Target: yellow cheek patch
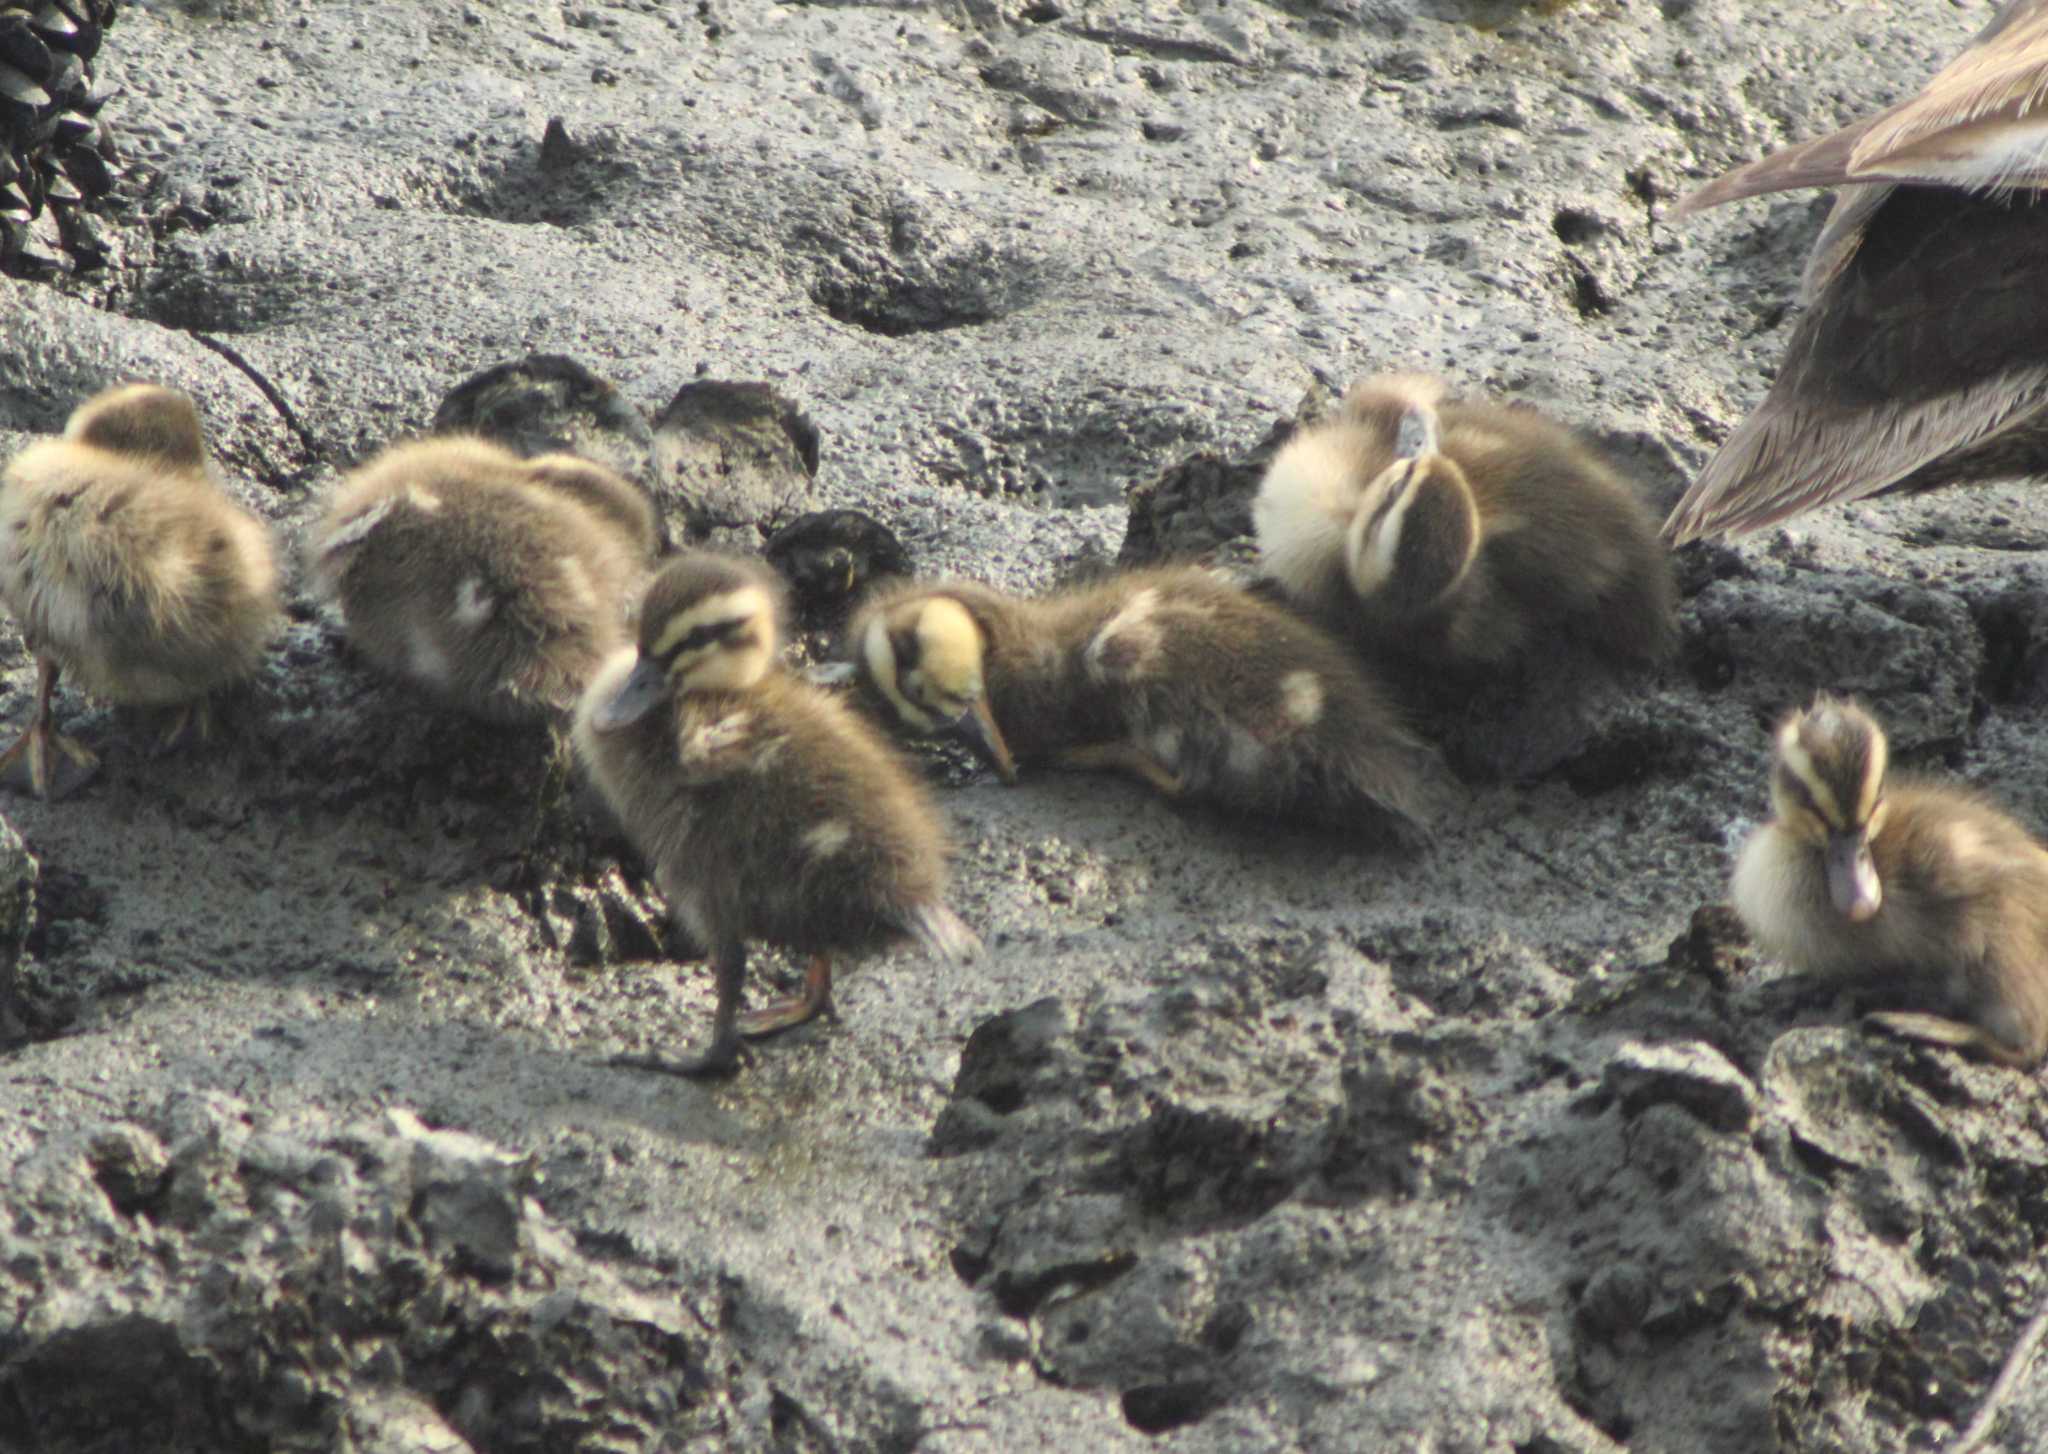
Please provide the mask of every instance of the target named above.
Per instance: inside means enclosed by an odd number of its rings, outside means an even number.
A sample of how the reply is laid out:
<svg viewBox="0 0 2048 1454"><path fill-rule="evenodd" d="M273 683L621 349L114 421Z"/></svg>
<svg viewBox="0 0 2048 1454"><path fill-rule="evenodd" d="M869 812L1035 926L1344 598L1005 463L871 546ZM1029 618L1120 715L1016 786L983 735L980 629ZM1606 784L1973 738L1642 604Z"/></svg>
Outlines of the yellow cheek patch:
<svg viewBox="0 0 2048 1454"><path fill-rule="evenodd" d="M915 674L921 683L929 684L930 694L942 696L952 701L974 701L982 695L982 633L969 612L956 601L946 597L933 597L924 605L917 618L915 634L919 644L918 667Z"/></svg>

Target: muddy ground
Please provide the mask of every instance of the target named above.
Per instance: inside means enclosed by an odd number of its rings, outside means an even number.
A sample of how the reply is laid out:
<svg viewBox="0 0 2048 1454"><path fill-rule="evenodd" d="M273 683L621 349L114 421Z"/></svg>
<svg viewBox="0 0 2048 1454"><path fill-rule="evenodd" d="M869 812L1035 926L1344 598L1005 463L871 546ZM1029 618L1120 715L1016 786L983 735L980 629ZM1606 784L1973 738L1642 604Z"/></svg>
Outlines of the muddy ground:
<svg viewBox="0 0 2048 1454"><path fill-rule="evenodd" d="M2048 684L2038 495L2017 484L1836 510L1738 546L1688 552L1682 658L1551 773L1471 790L1423 852L1397 856L1175 810L1120 782L1051 775L1014 789L944 771L937 789L962 845L955 903L991 948L966 970L892 954L844 977L838 1021L790 1034L731 1082L696 1085L604 1067L606 1054L696 1041L711 1008L707 975L661 954L661 906L621 844L551 777L548 739L444 718L368 674L301 594L272 664L207 750L154 758L147 728L66 694L66 722L106 757L102 778L68 802L7 799L1 923L16 977L0 1087L0 1448L45 1450L1252 1449L1700 1453L1950 1447L2044 1293L2048 1107L2031 1077L1865 1034L1856 995L1786 977L1717 918L1733 847L1762 812L1768 724L1818 685L1861 692L1910 762L1977 783L2047 825ZM581 359L649 421L698 378L769 380L817 423L818 474L715 510L670 498L674 532L753 541L795 508L856 504L890 520L922 567L1030 589L1117 556L1129 492L1200 452L1238 459L1317 387L1400 366L1540 406L1605 441L1661 506L1766 387L1821 199L1757 200L1672 231L1659 213L1694 180L1912 92L1990 13L1982 4L1406 0L858 4L142 0L125 6L97 64L127 160L100 275L0 283L0 453L54 428L84 393L139 374L193 393L235 490L291 536L343 470L486 366L540 351ZM2024 1383L1989 1447L2025 1450L2048 1414L2048 1379ZM0 644L10 722L31 708L34 670L11 626Z"/></svg>

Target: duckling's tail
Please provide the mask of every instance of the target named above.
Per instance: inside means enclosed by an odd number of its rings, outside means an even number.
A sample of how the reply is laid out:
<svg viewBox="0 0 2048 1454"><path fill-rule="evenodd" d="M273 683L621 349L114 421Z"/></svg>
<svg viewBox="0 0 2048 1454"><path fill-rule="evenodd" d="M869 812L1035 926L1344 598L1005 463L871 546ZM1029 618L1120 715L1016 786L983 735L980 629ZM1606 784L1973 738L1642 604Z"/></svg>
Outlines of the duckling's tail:
<svg viewBox="0 0 2048 1454"><path fill-rule="evenodd" d="M977 935L946 905L935 901L918 905L911 910L907 927L933 954L953 962L964 962L981 953L982 945Z"/></svg>

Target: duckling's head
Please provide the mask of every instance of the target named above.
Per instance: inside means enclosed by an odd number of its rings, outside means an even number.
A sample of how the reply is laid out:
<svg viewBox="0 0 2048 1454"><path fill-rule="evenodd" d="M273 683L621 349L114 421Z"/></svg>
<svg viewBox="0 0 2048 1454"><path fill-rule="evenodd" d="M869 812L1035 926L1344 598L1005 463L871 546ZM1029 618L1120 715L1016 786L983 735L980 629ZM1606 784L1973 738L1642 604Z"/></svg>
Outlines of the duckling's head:
<svg viewBox="0 0 2048 1454"><path fill-rule="evenodd" d="M619 530L645 554L652 556L667 546L660 519L648 494L609 468L578 455L560 452L538 455L524 462L528 476L544 487L575 500Z"/></svg>
<svg viewBox="0 0 2048 1454"><path fill-rule="evenodd" d="M1404 423L1400 437L1404 445L1413 443L1418 451L1389 465L1365 488L1347 531L1345 559L1350 582L1359 595L1398 617L1420 612L1437 603L1464 579L1480 543L1480 525L1475 500L1462 468L1448 456L1434 451L1434 420L1416 415L1412 427Z"/></svg>
<svg viewBox="0 0 2048 1454"><path fill-rule="evenodd" d="M65 439L117 453L150 457L174 466L196 470L205 468L206 458L200 419L190 398L179 392L149 383L134 383L105 390L78 406L66 421Z"/></svg>
<svg viewBox="0 0 2048 1454"><path fill-rule="evenodd" d="M987 639L981 624L959 599L941 591L899 597L872 611L856 628L855 640L860 670L906 727L923 734L958 733L988 758L1006 783L1017 780L1015 761L987 702L984 667Z"/></svg>
<svg viewBox="0 0 2048 1454"><path fill-rule="evenodd" d="M1887 811L1884 789L1888 760L1887 741L1877 723L1856 703L1822 694L1809 707L1788 717L1778 729L1771 778L1772 798L1780 829L1823 855L1827 885L1835 909L1851 921L1862 922L1878 913L1884 892L1872 857L1871 843L1882 829Z"/></svg>
<svg viewBox="0 0 2048 1454"><path fill-rule="evenodd" d="M760 682L774 664L779 646L779 602L772 576L744 560L691 550L678 555L649 583L641 606L636 664L607 700L596 705L590 721L597 730L610 730L635 722L668 694L747 690Z"/></svg>

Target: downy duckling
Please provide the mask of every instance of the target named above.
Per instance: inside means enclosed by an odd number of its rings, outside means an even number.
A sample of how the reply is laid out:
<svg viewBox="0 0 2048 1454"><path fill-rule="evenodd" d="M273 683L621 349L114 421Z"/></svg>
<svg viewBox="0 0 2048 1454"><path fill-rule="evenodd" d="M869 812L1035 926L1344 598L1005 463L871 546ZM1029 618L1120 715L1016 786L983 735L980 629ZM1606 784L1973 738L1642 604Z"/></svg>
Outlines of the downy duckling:
<svg viewBox="0 0 2048 1454"><path fill-rule="evenodd" d="M1139 570L1032 601L968 583L902 586L865 601L848 627L856 669L905 727L921 733L960 731L989 758L1005 781L1015 781L1019 761L1128 772L1169 798L1203 799L1249 815L1301 819L1373 835L1406 835L1428 817L1436 759L1344 646L1277 605L1255 598L1203 568Z"/></svg>
<svg viewBox="0 0 2048 1454"><path fill-rule="evenodd" d="M152 384L130 384L99 393L74 410L61 437L30 445L0 475L0 593L15 616L39 666L38 705L26 731L0 757L1 770L25 757L30 785L46 799L55 784L52 745L88 774L98 763L92 751L52 727L52 697L61 672L68 671L88 693L114 703L179 708L163 743L168 748L195 722L202 737L209 727L208 695L253 674L281 620L278 572L270 532L260 519L230 499L210 473L198 412L186 395Z"/></svg>
<svg viewBox="0 0 2048 1454"><path fill-rule="evenodd" d="M1788 189L1832 186L1841 189L1804 270L1800 317L1768 394L1722 446L1674 509L1663 530L1673 542L1755 530L1829 503L1960 482L2048 472L2048 0L2011 0L1918 95L1832 134L1763 157L1699 189L1671 211L1674 220L1732 200Z"/></svg>
<svg viewBox="0 0 2048 1454"><path fill-rule="evenodd" d="M950 961L965 959L980 948L977 939L946 905L948 840L924 792L884 741L847 706L777 666L779 600L773 575L750 563L705 552L687 552L671 560L650 584L640 611L638 646L617 652L580 700L572 734L577 755L645 858L670 907L693 938L710 949L718 992L709 1048L689 1061L624 1056L616 1063L686 1075L722 1072L736 1065L740 1036L766 1035L804 1022L830 1008L832 955L868 951L908 936ZM740 1017L738 1008L750 939L765 939L810 956L803 995Z"/></svg>
<svg viewBox="0 0 2048 1454"><path fill-rule="evenodd" d="M1979 1051L2009 1066L2032 1067L2048 1049L2048 852L2015 821L1970 792L1888 774L1888 744L1876 722L1858 704L1822 695L1806 710L1791 714L1778 729L1770 782L1775 819L1751 836L1732 880L1734 905L1760 946L1798 968L1813 973L1930 983L1956 1015L1898 1012L1871 1015L1872 1023L1903 1037Z"/></svg>
<svg viewBox="0 0 2048 1454"><path fill-rule="evenodd" d="M1525 659L1553 665L1558 648L1582 648L1612 667L1645 667L1665 657L1675 641L1675 586L1653 519L1630 487L1569 431L1528 410L1444 398L1445 384L1432 376L1395 374L1370 378L1352 387L1335 419L1303 430L1273 458L1252 508L1262 567L1287 595L1380 658L1394 658L1438 686L1463 684Z"/></svg>
<svg viewBox="0 0 2048 1454"><path fill-rule="evenodd" d="M601 465L564 453L526 459L477 436L432 436L391 446L342 481L306 544L315 587L338 605L351 641L379 669L420 686L449 706L489 720L516 721L567 713L606 658L631 639L630 614L651 569L660 532L654 508L643 492Z"/></svg>

